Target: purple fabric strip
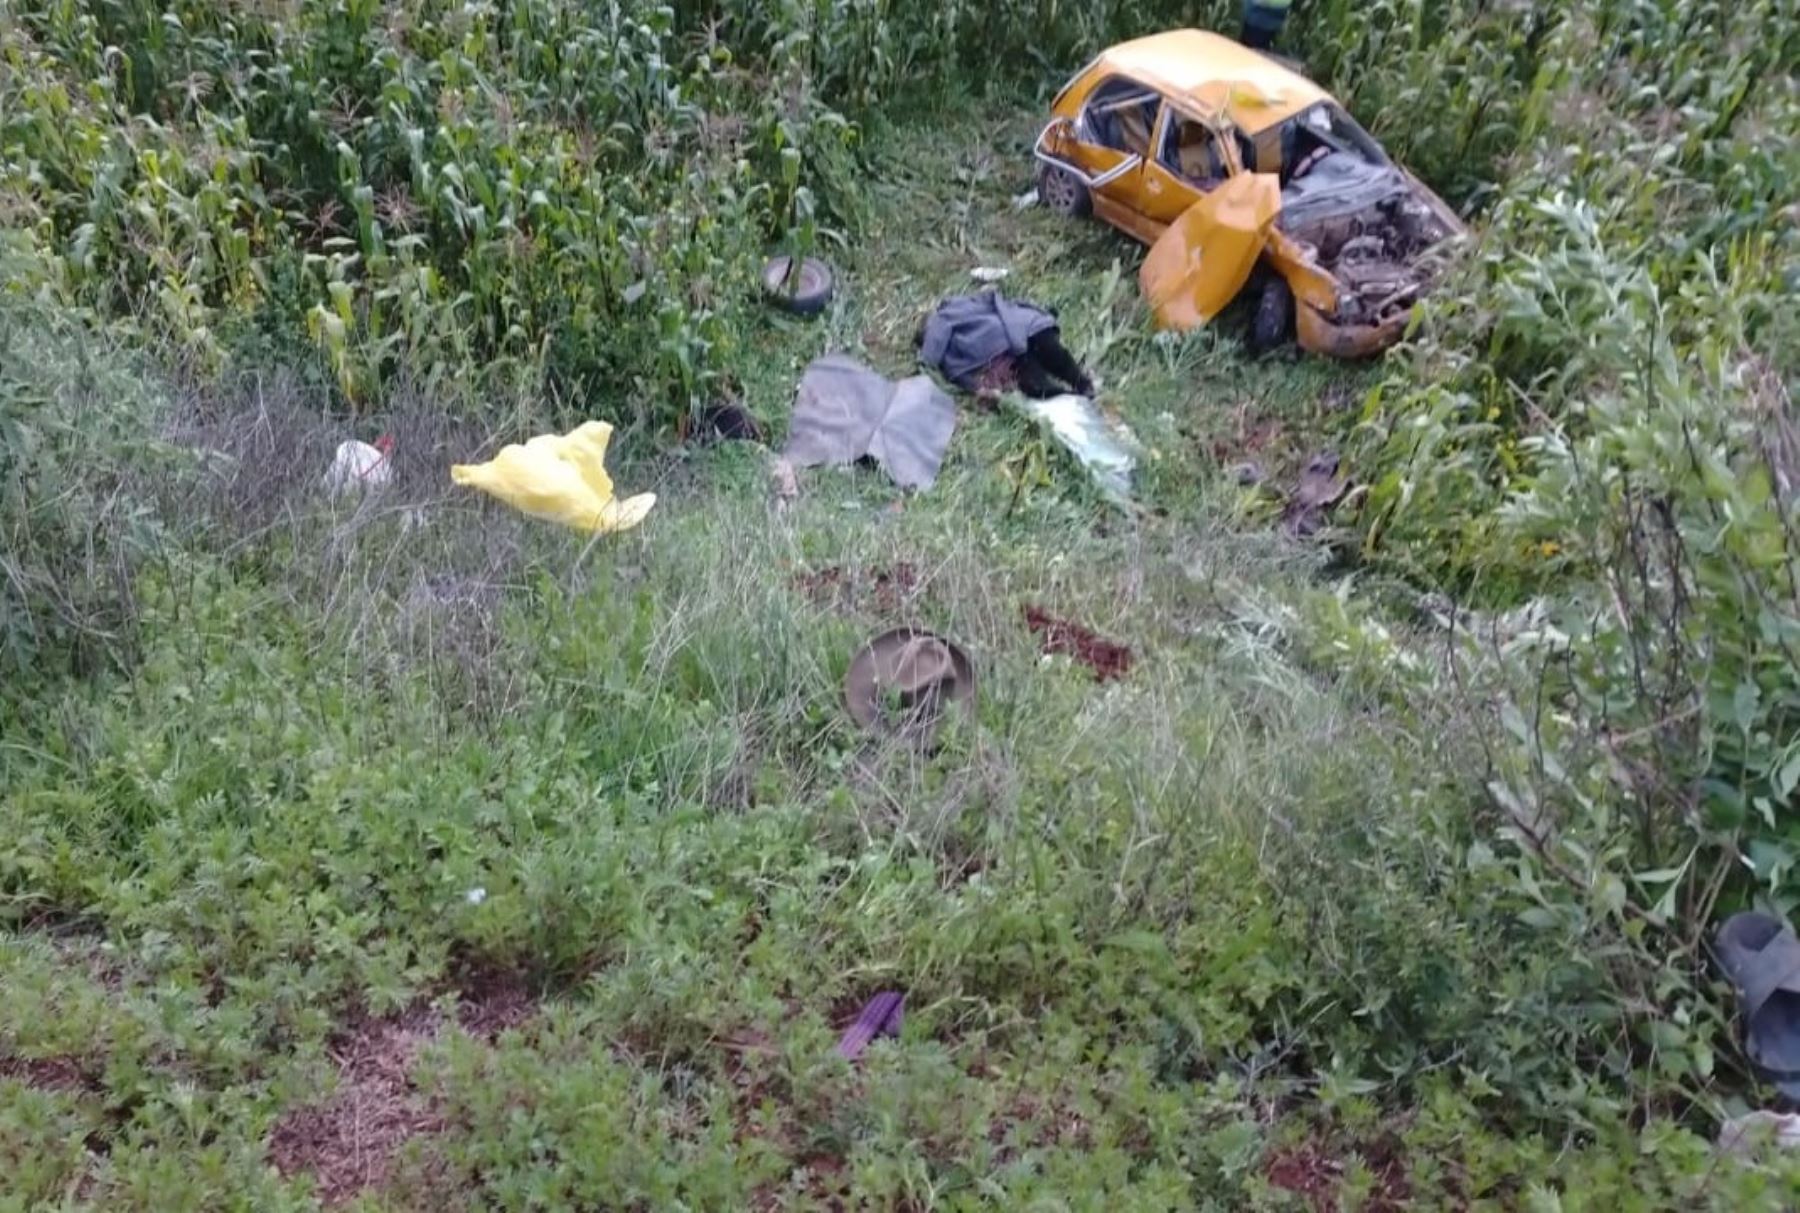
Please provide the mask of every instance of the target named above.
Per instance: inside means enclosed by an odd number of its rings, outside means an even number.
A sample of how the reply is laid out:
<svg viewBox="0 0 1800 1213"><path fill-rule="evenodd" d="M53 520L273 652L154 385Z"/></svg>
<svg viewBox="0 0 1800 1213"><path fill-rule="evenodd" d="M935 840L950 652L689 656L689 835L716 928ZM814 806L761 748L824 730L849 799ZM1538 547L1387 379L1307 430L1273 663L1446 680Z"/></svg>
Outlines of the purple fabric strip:
<svg viewBox="0 0 1800 1213"><path fill-rule="evenodd" d="M898 1037L902 1026L905 993L894 991L885 991L876 994L865 1004L855 1022L844 1034L837 1046L837 1053L847 1060L856 1060L874 1039L884 1036Z"/></svg>

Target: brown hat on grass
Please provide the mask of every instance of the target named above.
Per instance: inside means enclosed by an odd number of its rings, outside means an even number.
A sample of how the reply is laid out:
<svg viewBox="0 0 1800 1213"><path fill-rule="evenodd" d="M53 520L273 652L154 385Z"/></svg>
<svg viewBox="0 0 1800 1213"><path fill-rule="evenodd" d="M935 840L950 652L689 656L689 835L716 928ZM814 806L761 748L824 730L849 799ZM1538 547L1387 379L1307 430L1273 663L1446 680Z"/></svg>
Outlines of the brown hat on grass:
<svg viewBox="0 0 1800 1213"><path fill-rule="evenodd" d="M975 687L973 663L959 646L927 631L904 626L879 634L854 656L845 679L845 702L850 715L862 728L884 732L907 731L927 740L935 732L948 703L972 703Z"/></svg>

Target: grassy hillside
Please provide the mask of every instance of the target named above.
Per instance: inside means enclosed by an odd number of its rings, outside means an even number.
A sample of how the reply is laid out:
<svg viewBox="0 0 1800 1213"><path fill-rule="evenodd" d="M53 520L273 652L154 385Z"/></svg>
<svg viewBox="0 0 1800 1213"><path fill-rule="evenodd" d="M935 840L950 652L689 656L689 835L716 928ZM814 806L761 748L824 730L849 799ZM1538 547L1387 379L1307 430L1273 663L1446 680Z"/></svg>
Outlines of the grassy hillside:
<svg viewBox="0 0 1800 1213"><path fill-rule="evenodd" d="M1702 940L1725 909L1792 902L1796 603L1792 491L1800 20L1791 4L1316 4L1296 12L1295 49L1406 162L1469 210L1479 242L1406 348L1369 367L1245 354L1239 315L1189 337L1156 336L1134 289L1138 249L1100 229L1014 208L1046 94L1106 39L1197 18L1183 6L443 3L142 4L0 4L0 643L0 1207L191 1209L1293 1208L1784 1209L1800 1197L1793 1164L1715 1154L1718 1121L1769 1098L1746 1068ZM784 502L757 446L679 444L680 416L729 397L781 436L800 369L831 349L904 373L918 317L980 264L1010 267L1009 290L1052 306L1145 452L1138 512L1118 511L1018 415L965 406L939 483L907 497L873 471L811 471ZM642 529L591 544L451 488L447 464L588 415L618 421L615 479L660 501ZM856 645L898 622L941 630L978 658L980 701L929 756L854 731L839 686ZM790 321L757 302L749 278L767 250L799 245L834 261L841 293L820 321ZM1309 453L1330 447L1362 486L1316 543L1282 534L1279 493ZM334 502L317 485L337 441L393 433L396 481L379 498ZM1131 648L1130 673L1103 683L1025 626L1034 606ZM831 1048L865 998L905 989L905 1029L851 1066ZM1268 480L1246 489L1226 469L1249 458Z"/></svg>

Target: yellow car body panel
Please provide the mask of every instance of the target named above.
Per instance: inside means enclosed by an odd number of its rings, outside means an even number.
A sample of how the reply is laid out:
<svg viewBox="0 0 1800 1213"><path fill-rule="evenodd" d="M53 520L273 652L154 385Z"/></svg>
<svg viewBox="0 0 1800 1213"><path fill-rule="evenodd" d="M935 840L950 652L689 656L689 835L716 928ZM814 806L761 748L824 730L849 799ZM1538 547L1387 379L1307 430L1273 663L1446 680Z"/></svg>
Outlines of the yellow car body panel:
<svg viewBox="0 0 1800 1213"><path fill-rule="evenodd" d="M1399 340L1410 320L1409 313L1400 313L1378 324L1344 324L1335 322L1320 311L1303 301L1299 301L1295 309L1296 339L1300 347L1310 352L1341 359L1357 359L1371 357L1384 351Z"/></svg>
<svg viewBox="0 0 1800 1213"><path fill-rule="evenodd" d="M1321 312L1332 313L1337 309L1337 284L1328 271L1319 265L1306 247L1289 237L1278 228L1271 228L1266 256L1272 267L1288 284L1296 299Z"/></svg>
<svg viewBox="0 0 1800 1213"><path fill-rule="evenodd" d="M1230 303L1245 285L1268 241L1269 230L1281 206L1278 180L1267 174L1240 173L1200 198L1172 223L1152 245L1140 271L1140 288L1160 325L1182 331L1204 324Z"/></svg>
<svg viewBox="0 0 1800 1213"><path fill-rule="evenodd" d="M1057 96L1052 108L1056 114L1074 116L1099 84L1114 76L1124 76L1148 86L1200 116L1221 114L1234 126L1252 136L1330 97L1320 86L1263 55L1221 35L1193 29L1177 29L1119 44L1102 53Z"/></svg>

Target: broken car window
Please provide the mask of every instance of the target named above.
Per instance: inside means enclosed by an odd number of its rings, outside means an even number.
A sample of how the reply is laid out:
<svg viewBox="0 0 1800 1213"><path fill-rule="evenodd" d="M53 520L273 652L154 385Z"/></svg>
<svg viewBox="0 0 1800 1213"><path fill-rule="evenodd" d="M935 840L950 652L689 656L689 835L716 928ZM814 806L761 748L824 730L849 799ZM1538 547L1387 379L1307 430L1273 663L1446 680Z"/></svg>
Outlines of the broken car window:
<svg viewBox="0 0 1800 1213"><path fill-rule="evenodd" d="M1228 175L1226 166L1219 152L1213 132L1201 122L1175 115L1169 124L1159 160L1164 167L1202 190L1209 190L1217 186Z"/></svg>
<svg viewBox="0 0 1800 1213"><path fill-rule="evenodd" d="M1385 166L1390 162L1379 144L1344 111L1334 103L1325 100L1290 118L1281 128L1281 174L1284 181L1296 176L1302 176L1323 157L1339 152L1348 152L1373 165Z"/></svg>
<svg viewBox="0 0 1800 1213"><path fill-rule="evenodd" d="M1161 98L1155 91L1126 78L1115 77L1095 90L1082 112L1079 135L1083 141L1141 156L1147 156Z"/></svg>

